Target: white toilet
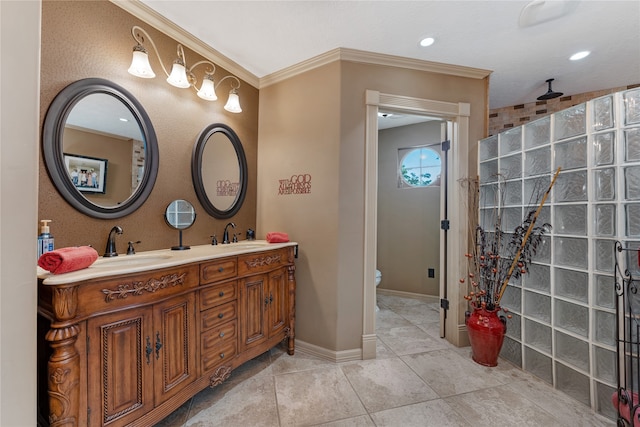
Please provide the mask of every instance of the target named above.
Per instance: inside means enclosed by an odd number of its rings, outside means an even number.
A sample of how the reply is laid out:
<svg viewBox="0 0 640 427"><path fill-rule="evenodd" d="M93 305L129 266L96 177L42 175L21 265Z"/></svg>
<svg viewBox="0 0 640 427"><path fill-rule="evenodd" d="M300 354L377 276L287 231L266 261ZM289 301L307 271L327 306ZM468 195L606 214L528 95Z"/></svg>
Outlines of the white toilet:
<svg viewBox="0 0 640 427"><path fill-rule="evenodd" d="M376 274L375 281L376 287L380 284L382 276L381 272L380 271L376 269ZM376 311L379 311L379 308L377 304L376 305Z"/></svg>

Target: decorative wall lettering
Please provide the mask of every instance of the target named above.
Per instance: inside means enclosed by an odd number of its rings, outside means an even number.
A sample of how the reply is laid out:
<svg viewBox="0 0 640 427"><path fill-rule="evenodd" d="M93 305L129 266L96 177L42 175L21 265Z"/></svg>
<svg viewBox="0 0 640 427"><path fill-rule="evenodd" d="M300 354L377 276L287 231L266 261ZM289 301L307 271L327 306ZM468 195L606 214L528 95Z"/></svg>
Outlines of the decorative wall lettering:
<svg viewBox="0 0 640 427"><path fill-rule="evenodd" d="M232 182L229 180L218 180L216 184L216 196L236 196L240 185L239 182Z"/></svg>
<svg viewBox="0 0 640 427"><path fill-rule="evenodd" d="M279 180L279 188L278 195L305 194L311 193L311 174L299 174L297 175L292 175L289 179L285 179Z"/></svg>

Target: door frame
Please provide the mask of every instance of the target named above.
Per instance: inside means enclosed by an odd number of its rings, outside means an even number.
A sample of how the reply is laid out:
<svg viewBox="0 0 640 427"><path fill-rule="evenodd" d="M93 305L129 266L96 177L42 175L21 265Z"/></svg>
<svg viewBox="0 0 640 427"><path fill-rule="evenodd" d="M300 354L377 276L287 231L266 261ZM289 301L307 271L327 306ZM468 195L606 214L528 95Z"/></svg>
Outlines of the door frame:
<svg viewBox="0 0 640 427"><path fill-rule="evenodd" d="M447 253L441 259L446 258L446 266L441 260L441 272L447 272L440 275L440 295L447 294L449 302L449 309L446 317L444 310L440 309L441 331L446 339L455 345L466 345L467 336L464 324L464 307L461 289L456 278L464 274L465 251L468 233L461 188L457 183L460 179L468 176L469 127L470 103L454 103L382 93L374 90L366 90L365 95L366 112L365 129L365 212L364 229L363 316L362 359L371 359L376 357L375 311L376 301L375 272L377 261L377 194L378 164L378 113L380 109L410 114L427 115L451 122L452 131L450 135L451 147L449 154L447 169L450 184L447 191L450 228L447 233ZM446 234L441 230L441 249ZM446 275L449 279L447 284L443 281Z"/></svg>

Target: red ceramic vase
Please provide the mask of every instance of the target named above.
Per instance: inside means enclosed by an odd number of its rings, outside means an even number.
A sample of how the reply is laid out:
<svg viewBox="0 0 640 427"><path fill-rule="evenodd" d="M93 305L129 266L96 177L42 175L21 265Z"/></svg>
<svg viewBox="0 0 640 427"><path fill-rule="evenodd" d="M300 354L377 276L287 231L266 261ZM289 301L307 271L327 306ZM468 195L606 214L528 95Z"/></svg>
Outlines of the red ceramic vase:
<svg viewBox="0 0 640 427"><path fill-rule="evenodd" d="M485 308L480 307L475 309L471 312L467 312L465 322L467 329L472 351L472 359L479 364L490 367L497 366L498 358L504 340L504 336L506 332L506 317L498 315L499 307L493 310L488 310Z"/></svg>

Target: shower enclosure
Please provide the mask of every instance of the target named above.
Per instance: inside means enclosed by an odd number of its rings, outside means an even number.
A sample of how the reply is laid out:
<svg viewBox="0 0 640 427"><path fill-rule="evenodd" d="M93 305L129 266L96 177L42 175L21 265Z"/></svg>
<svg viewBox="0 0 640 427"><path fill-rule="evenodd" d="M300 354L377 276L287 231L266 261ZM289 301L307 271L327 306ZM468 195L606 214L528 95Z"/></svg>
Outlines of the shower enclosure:
<svg viewBox="0 0 640 427"><path fill-rule="evenodd" d="M532 202L537 188L547 188L557 167L563 168L538 220L551 223L553 228L540 247L528 275L510 283L501 304L511 310L513 318L508 321L508 330L501 356L611 419L617 416L610 399L616 388L616 330L614 270L614 243L620 240L625 247L640 247L640 89L633 89L594 99L480 141L479 147L480 203L480 224L489 219L497 204L501 204L506 232L513 229ZM625 258L623 266L638 275L638 261Z"/></svg>

